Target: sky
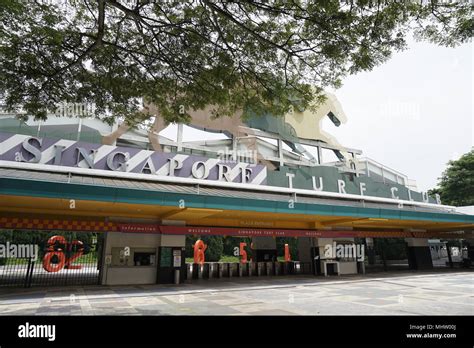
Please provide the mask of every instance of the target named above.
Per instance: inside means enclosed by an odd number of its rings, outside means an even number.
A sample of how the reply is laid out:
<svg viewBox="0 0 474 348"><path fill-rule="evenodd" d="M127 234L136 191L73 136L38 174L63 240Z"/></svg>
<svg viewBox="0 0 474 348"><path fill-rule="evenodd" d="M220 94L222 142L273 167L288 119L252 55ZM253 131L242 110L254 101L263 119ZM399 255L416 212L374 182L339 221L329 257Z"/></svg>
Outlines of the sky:
<svg viewBox="0 0 474 348"><path fill-rule="evenodd" d="M462 45L455 48L447 48L428 43L411 42L408 50L395 53L389 61L371 71L358 74L345 79L343 87L335 92L348 118L348 122L338 128L325 120L323 128L335 136L345 146L361 149L364 155L405 174L411 179L416 180L419 190L425 190L435 187L448 161L457 159L463 154L470 151L474 144L473 99L473 47L472 43Z"/></svg>
<svg viewBox="0 0 474 348"><path fill-rule="evenodd" d="M343 86L334 92L338 98L348 118L348 122L336 128L328 119L323 123L323 129L335 136L343 146L362 150L364 155L406 175L417 182L418 189L424 191L435 187L449 160L456 160L474 146L473 98L473 47L472 43L462 45L455 48L445 48L430 43L410 41L408 50L394 53L390 60L370 71L347 77L343 82ZM220 134L211 134L185 127L183 140L221 139L226 137ZM176 127L170 126L159 134L176 139Z"/></svg>

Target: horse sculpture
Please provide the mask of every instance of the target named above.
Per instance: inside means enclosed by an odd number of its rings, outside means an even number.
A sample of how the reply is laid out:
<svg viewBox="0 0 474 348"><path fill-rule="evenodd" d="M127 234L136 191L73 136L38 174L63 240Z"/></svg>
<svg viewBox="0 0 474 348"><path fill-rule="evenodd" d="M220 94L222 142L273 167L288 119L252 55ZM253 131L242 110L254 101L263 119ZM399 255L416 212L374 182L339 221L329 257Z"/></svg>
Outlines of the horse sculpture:
<svg viewBox="0 0 474 348"><path fill-rule="evenodd" d="M212 106L199 110L190 111L191 120L188 125L197 129L211 132L222 133L234 138L249 135L255 135L251 129L257 129L269 133L275 134L293 150L301 155L306 155L310 160L315 161L314 157L297 141L303 139L319 141L330 145L341 161L349 157L335 138L322 130L322 122L326 116L337 126L347 122L347 118L337 98L332 94L326 93L326 99L315 111L309 110L300 110L296 109L282 117L276 117L272 115L255 115L242 119L242 110L229 117L222 117L215 119L210 117ZM146 105L148 112L156 116L148 135L151 145L155 151L161 151L158 133L168 126L163 118L159 116L159 110L153 105ZM103 138L103 144L112 144L131 127L123 123L117 130ZM247 146L248 150L258 151L255 137L247 139Z"/></svg>

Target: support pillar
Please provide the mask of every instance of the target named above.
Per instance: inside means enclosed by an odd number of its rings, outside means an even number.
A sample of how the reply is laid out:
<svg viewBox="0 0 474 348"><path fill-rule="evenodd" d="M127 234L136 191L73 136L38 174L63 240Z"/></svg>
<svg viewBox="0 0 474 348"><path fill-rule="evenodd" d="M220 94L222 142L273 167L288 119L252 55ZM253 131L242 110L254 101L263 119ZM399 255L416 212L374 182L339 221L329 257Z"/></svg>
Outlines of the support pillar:
<svg viewBox="0 0 474 348"><path fill-rule="evenodd" d="M465 242L468 251L467 256L471 261L471 263L474 262L474 239L466 239Z"/></svg>
<svg viewBox="0 0 474 348"><path fill-rule="evenodd" d="M467 247L467 255L463 255L463 251L461 248L461 253L463 265L463 267L471 268L474 262L474 239L466 239L465 241L464 239L463 247Z"/></svg>
<svg viewBox="0 0 474 348"><path fill-rule="evenodd" d="M449 242L450 241L447 241L446 246L448 260L449 266L450 268L454 268L454 265L452 259L451 250L451 246Z"/></svg>
<svg viewBox="0 0 474 348"><path fill-rule="evenodd" d="M420 270L432 269L433 266L430 249L428 245L428 239L418 238L405 238L408 245L408 257L409 269Z"/></svg>
<svg viewBox="0 0 474 348"><path fill-rule="evenodd" d="M300 262L312 262L313 259L311 249L313 246L313 242L311 237L298 237L297 246L298 244L298 258Z"/></svg>
<svg viewBox="0 0 474 348"><path fill-rule="evenodd" d="M314 257L316 256L314 238L308 237L299 237L297 245L298 245L298 258L303 271L307 274L317 275L317 269Z"/></svg>
<svg viewBox="0 0 474 348"><path fill-rule="evenodd" d="M374 242L373 238L365 238L366 251L367 253L368 261L369 265L374 265L375 263L375 255Z"/></svg>

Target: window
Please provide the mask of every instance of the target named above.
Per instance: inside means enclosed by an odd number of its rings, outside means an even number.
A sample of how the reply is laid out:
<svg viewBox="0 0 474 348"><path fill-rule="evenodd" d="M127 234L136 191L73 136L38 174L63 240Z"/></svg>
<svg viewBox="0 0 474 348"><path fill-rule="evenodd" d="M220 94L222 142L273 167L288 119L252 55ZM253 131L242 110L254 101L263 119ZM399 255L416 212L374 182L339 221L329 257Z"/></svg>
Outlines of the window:
<svg viewBox="0 0 474 348"><path fill-rule="evenodd" d="M131 248L127 251L125 247L113 247L111 251L112 259L111 266L120 267L152 266L156 265L156 249L152 248Z"/></svg>
<svg viewBox="0 0 474 348"><path fill-rule="evenodd" d="M151 266L155 264L155 253L145 252L134 252L133 256L134 258L134 266Z"/></svg>

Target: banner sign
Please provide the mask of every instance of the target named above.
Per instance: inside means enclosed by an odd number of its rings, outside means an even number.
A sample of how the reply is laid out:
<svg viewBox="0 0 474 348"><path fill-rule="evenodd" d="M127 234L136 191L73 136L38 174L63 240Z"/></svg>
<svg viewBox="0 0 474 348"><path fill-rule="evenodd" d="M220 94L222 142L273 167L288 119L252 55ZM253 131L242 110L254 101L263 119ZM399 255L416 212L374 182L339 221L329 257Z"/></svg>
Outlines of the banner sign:
<svg viewBox="0 0 474 348"><path fill-rule="evenodd" d="M158 225L148 224L118 224L118 230L119 232L130 233L161 233Z"/></svg>
<svg viewBox="0 0 474 348"><path fill-rule="evenodd" d="M419 237L427 238L427 233L400 232L396 231L385 232L371 231L345 231L323 230L307 230L285 229L261 229L243 228L221 227L178 226L157 226L162 234L179 235L198 235L202 236L209 235L217 235L239 237L300 237L327 238L364 238L389 237L410 238Z"/></svg>
<svg viewBox="0 0 474 348"><path fill-rule="evenodd" d="M82 220L70 220L2 217L0 219L0 229L53 230L72 231L95 232L150 233L174 235L216 235L240 237L257 237L261 236L276 237L303 237L326 238L385 238L389 237L406 238L461 238L458 232L417 232L395 231L352 231L318 230L274 229L265 229L222 227L180 226L162 226L155 224L125 224L110 222Z"/></svg>
<svg viewBox="0 0 474 348"><path fill-rule="evenodd" d="M332 192L342 195L360 196L361 199L367 197L380 197L390 199L397 203L399 209L403 208L402 200L434 204L441 204L439 195L435 194L435 198L430 198L427 192L418 193L400 184L381 184L367 178L356 184L344 176L324 175L322 170L317 176L312 173L310 177L303 171L297 177L295 173L273 171L268 174L266 165L234 161L218 154L217 158L213 158L175 153L166 153L136 148L122 147L60 139L42 138L27 135L7 133L0 133L0 161L10 161L37 164L43 165L42 170L51 165L53 173L58 166L81 168L80 173L86 174L89 169L127 173L144 174L152 176L171 177L242 184L243 188L247 184L264 186L268 185L287 188L296 188L307 185L311 180L311 187L301 188L310 191L319 191Z"/></svg>
<svg viewBox="0 0 474 348"><path fill-rule="evenodd" d="M26 135L7 133L0 133L0 160L44 164L49 165L75 167L110 171L190 178L205 180L214 180L238 183L246 183L260 185L266 184L267 172L265 165L253 164L222 159L172 153L166 153L134 148L122 147L48 138L39 138Z"/></svg>

